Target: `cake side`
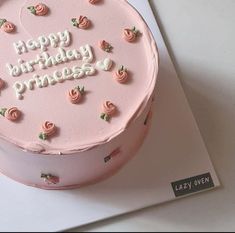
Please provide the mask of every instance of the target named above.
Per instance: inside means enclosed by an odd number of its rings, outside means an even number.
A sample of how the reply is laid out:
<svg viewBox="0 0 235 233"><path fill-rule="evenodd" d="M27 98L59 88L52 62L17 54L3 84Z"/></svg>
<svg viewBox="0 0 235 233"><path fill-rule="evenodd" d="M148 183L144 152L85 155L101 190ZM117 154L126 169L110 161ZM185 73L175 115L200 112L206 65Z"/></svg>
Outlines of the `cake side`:
<svg viewBox="0 0 235 233"><path fill-rule="evenodd" d="M145 139L151 124L152 106L153 104L152 99L150 99L145 110L130 127L114 139L107 143L94 148L88 151L80 152L68 155L50 155L38 154L36 157L34 153L23 151L9 143L0 139L0 143L4 149L0 149L0 172L14 180L29 186L45 189L52 190L71 189L78 188L96 183L104 180L115 174L130 160L134 157Z"/></svg>

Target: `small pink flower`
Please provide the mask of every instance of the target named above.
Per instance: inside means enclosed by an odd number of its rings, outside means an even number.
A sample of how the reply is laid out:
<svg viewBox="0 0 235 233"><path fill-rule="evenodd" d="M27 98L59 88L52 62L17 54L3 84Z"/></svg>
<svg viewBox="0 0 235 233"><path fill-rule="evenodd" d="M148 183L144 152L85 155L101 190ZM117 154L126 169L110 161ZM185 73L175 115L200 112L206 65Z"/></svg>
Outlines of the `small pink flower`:
<svg viewBox="0 0 235 233"><path fill-rule="evenodd" d="M42 126L42 131L44 132L40 133L39 138L43 140L47 140L48 138L49 137L55 134L57 130L57 128L54 123L52 123L48 121L46 121Z"/></svg>
<svg viewBox="0 0 235 233"><path fill-rule="evenodd" d="M69 92L69 99L71 103L75 104L79 103L82 97L81 93L77 90L73 89Z"/></svg>
<svg viewBox="0 0 235 233"><path fill-rule="evenodd" d="M126 41L130 42L130 43L135 41L136 40L138 35L139 35L139 31L134 27L133 29L125 29L123 34Z"/></svg>
<svg viewBox="0 0 235 233"><path fill-rule="evenodd" d="M21 113L16 107L12 107L12 108L6 110L5 115L6 118L11 121L16 121L20 118L21 114Z"/></svg>
<svg viewBox="0 0 235 233"><path fill-rule="evenodd" d="M114 77L119 83L123 83L122 84L127 82L128 78L128 72L126 68L125 69L123 65L118 71L114 73Z"/></svg>
<svg viewBox="0 0 235 233"><path fill-rule="evenodd" d="M91 21L85 16L81 16L77 19L78 18L73 18L72 20L73 26L77 27L81 29L86 29L90 27L91 23Z"/></svg>
<svg viewBox="0 0 235 233"><path fill-rule="evenodd" d="M115 114L116 110L116 106L111 102L109 101L107 101L103 103L103 109L104 113L110 115L110 116L114 114Z"/></svg>
<svg viewBox="0 0 235 233"><path fill-rule="evenodd" d="M117 108L113 103L109 101L105 101L102 106L103 113L101 115L101 119L108 121L109 121L111 116L112 116L116 113L117 109Z"/></svg>
<svg viewBox="0 0 235 233"><path fill-rule="evenodd" d="M44 133L48 136L53 136L51 135L55 134L56 130L56 128L55 124L48 121L47 121L42 125L42 129Z"/></svg>
<svg viewBox="0 0 235 233"><path fill-rule="evenodd" d="M69 91L68 96L69 99L72 104L78 104L81 100L83 96L85 91L84 87L82 88L78 87Z"/></svg>
<svg viewBox="0 0 235 233"><path fill-rule="evenodd" d="M49 9L45 4L41 3L40 3L35 6L31 6L27 8L30 10L32 14L39 16L43 16L47 14L49 10Z"/></svg>
<svg viewBox="0 0 235 233"><path fill-rule="evenodd" d="M10 33L15 31L15 26L14 24L10 22L5 19L0 19L0 26L3 31L7 33Z"/></svg>
<svg viewBox="0 0 235 233"><path fill-rule="evenodd" d="M36 14L36 15L43 16L47 14L48 12L48 7L44 4L40 3L35 6Z"/></svg>
<svg viewBox="0 0 235 233"><path fill-rule="evenodd" d="M111 52L111 51L113 48L109 43L104 40L103 40L99 42L99 47L103 50L107 52Z"/></svg>

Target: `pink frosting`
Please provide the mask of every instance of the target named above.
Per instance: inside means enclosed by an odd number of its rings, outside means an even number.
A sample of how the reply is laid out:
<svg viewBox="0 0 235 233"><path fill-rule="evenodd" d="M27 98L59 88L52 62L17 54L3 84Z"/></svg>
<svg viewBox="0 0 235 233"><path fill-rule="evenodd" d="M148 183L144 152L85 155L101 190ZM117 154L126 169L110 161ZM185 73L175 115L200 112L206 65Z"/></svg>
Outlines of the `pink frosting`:
<svg viewBox="0 0 235 233"><path fill-rule="evenodd" d="M17 33L12 34L2 33L0 47L1 78L7 81L8 87L0 97L2 106L15 106L23 112L24 116L17 124L13 124L0 117L0 138L25 150L46 154L72 154L76 152L87 151L93 148L107 143L116 138L133 124L145 109L148 102L152 95L155 86L158 69L158 55L155 43L149 30L142 18L125 0L106 0L94 7L86 1L76 0L65 1L61 0L58 8L58 1L44 1L50 3L50 15L46 17L32 17L27 6L35 6L38 2L34 0L15 0L13 1L4 1L1 5L1 15L17 25ZM69 30L72 36L71 45L65 49L77 49L86 44L91 45L94 53L94 65L97 61L101 61L108 57L113 60L116 65L115 70L123 63L132 73L132 81L127 85L119 85L112 79L112 71L108 72L98 71L95 77L87 77L77 80L73 80L44 88L34 88L34 90L25 92L23 100L17 100L12 87L16 81L22 82L30 80L35 75L51 75L57 70L61 70L65 67L81 66L84 62L80 60L42 70L35 66L36 70L32 73L23 74L19 77L11 77L6 67L6 63L17 64L18 59L30 61L40 54L40 50L30 51L21 55L17 55L12 44L21 40L26 42L30 39L36 39L40 36L64 31L65 29ZM51 141L38 140L38 126L48 118L61 128L58 136ZM101 105L104 100L110 100L118 106L118 113L108 125L99 119ZM84 86L88 89L87 96L82 105L76 106L70 103L66 97L68 90L72 89L77 85ZM79 14L86 15L93 22L93 27L86 31L79 31L71 25L70 19ZM123 30L135 25L142 33L141 39L132 44L126 43L122 36ZM115 49L113 53L107 54L97 47L97 42L104 37ZM48 47L48 54L53 55L58 53L58 48Z"/></svg>

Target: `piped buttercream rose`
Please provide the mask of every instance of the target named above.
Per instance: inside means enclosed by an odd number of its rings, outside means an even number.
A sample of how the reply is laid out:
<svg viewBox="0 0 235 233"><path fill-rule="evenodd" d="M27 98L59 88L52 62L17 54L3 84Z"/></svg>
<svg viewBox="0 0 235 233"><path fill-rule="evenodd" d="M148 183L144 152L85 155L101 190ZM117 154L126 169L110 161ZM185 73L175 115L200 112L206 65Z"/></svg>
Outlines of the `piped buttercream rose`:
<svg viewBox="0 0 235 233"><path fill-rule="evenodd" d="M21 116L21 112L18 108L14 107L8 109L6 108L4 108L0 109L0 115L4 116L4 117L10 121L15 121L19 120L19 119Z"/></svg>
<svg viewBox="0 0 235 233"><path fill-rule="evenodd" d="M91 23L91 21L85 16L81 16L78 18L74 18L71 20L73 25L73 26L77 27L81 29L86 29L90 27Z"/></svg>
<svg viewBox="0 0 235 233"><path fill-rule="evenodd" d="M55 124L48 121L46 121L42 126L43 131L47 136L51 136L52 135L56 132L56 128Z"/></svg>
<svg viewBox="0 0 235 233"><path fill-rule="evenodd" d="M11 33L15 31L15 26L14 24L10 22L5 19L0 19L0 26L3 31L7 33Z"/></svg>
<svg viewBox="0 0 235 233"><path fill-rule="evenodd" d="M69 91L68 95L69 101L73 104L77 104L81 101L83 96L85 92L85 88L83 87L84 88L80 88L78 85L78 87Z"/></svg>
<svg viewBox="0 0 235 233"><path fill-rule="evenodd" d="M107 52L111 52L113 48L107 41L103 40L99 42L99 47L103 50Z"/></svg>
<svg viewBox="0 0 235 233"><path fill-rule="evenodd" d="M33 14L39 16L43 16L47 14L49 10L49 9L45 4L41 3L37 4L38 5L28 7L28 8L31 12Z"/></svg>
<svg viewBox="0 0 235 233"><path fill-rule="evenodd" d="M135 27L131 29L125 29L123 33L125 40L131 43L132 42L134 42L137 38L139 34L139 32Z"/></svg>
<svg viewBox="0 0 235 233"><path fill-rule="evenodd" d="M117 81L122 84L126 83L128 79L128 72L127 70L123 65L119 70L114 73L114 77L116 80Z"/></svg>
<svg viewBox="0 0 235 233"><path fill-rule="evenodd" d="M103 113L101 115L101 119L106 120L104 121L109 121L111 117L112 116L116 113L117 109L117 108L113 103L109 101L105 101L102 106Z"/></svg>
<svg viewBox="0 0 235 233"><path fill-rule="evenodd" d="M8 109L5 114L5 116L8 120L13 121L15 121L19 119L21 115L21 112L15 107Z"/></svg>
<svg viewBox="0 0 235 233"><path fill-rule="evenodd" d="M39 138L43 140L47 140L48 138L49 137L50 137L56 133L57 129L57 128L54 123L47 121L42 125L42 131L44 131L40 133Z"/></svg>
<svg viewBox="0 0 235 233"><path fill-rule="evenodd" d="M47 14L48 12L48 7L44 4L40 3L35 6L36 14L36 15L43 16Z"/></svg>

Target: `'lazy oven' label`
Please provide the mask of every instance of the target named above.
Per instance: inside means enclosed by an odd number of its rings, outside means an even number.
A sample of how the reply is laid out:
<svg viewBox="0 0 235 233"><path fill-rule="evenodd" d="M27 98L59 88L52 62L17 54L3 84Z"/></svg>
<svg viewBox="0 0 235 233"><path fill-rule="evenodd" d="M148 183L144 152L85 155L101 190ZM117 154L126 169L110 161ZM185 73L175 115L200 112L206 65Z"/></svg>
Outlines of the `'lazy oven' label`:
<svg viewBox="0 0 235 233"><path fill-rule="evenodd" d="M186 179L174 182L171 184L174 191L176 197L179 197L202 191L205 190L210 189L215 187L213 180L210 173L206 173L206 174L201 175Z"/></svg>

